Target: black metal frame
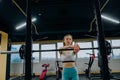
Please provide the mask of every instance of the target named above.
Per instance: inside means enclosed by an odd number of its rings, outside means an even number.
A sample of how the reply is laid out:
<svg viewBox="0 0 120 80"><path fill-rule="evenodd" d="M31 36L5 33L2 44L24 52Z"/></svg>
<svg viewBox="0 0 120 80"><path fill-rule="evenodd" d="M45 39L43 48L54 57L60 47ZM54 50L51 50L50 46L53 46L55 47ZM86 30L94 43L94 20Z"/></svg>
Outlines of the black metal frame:
<svg viewBox="0 0 120 80"><path fill-rule="evenodd" d="M93 3L94 1L94 5L96 18L97 23L96 21L97 25L97 33L98 45L100 54L102 58L102 67L103 65L102 70L103 73L102 74L102 79L105 80L110 80L110 74L108 64L108 60L106 54L107 56L107 53L105 45L105 39L104 35L105 37L104 33L104 29L102 23L101 18L100 5L99 0L94 0Z"/></svg>
<svg viewBox="0 0 120 80"><path fill-rule="evenodd" d="M108 66L108 62L106 54L106 49L105 44L104 33L103 29L104 31L101 20L100 6L99 8L100 5L99 0L93 0L95 9L97 24L98 37L98 41L100 55L102 56L102 60L103 64L102 62L103 69L102 67L103 74L103 78L102 76L103 80L110 80L110 76L109 78L110 75ZM26 63L25 70L25 80L31 80L31 51L32 45L31 47L32 42L30 41L32 41L31 32L31 5L30 7L31 3L31 0L27 0L27 24L26 31L27 29L26 38L26 48L25 53L26 51L25 56L25 62L26 60L25 65Z"/></svg>
<svg viewBox="0 0 120 80"><path fill-rule="evenodd" d="M88 63L84 63L88 65L88 68L84 70L86 71L84 71L88 79L91 80L92 76L91 78L91 68L95 58L95 54L93 53L94 54L88 53L86 53L90 55L89 62Z"/></svg>
<svg viewBox="0 0 120 80"><path fill-rule="evenodd" d="M64 68L60 67L59 62L63 62L59 60L56 60L56 80L60 80L62 78L62 74L61 70Z"/></svg>
<svg viewBox="0 0 120 80"><path fill-rule="evenodd" d="M26 43L25 54L25 80L31 80L32 75L31 77L32 73L31 72L31 59L32 53L31 55L32 47L32 34L31 30L32 32L31 19L31 0L26 0L27 2L27 16L26 20L27 18L26 22L27 20L26 31L26 39L25 43L26 41L25 45Z"/></svg>

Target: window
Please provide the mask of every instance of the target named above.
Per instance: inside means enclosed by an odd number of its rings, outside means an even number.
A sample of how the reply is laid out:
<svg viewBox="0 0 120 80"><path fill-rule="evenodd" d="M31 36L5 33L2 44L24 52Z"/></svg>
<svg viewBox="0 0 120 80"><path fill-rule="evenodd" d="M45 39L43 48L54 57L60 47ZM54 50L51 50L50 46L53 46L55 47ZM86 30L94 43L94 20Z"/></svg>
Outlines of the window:
<svg viewBox="0 0 120 80"><path fill-rule="evenodd" d="M46 52L41 52L41 60L46 60L49 59L47 60L52 59L56 59L56 51L48 51ZM41 50L49 50L56 49L55 44L42 44L41 46Z"/></svg>
<svg viewBox="0 0 120 80"><path fill-rule="evenodd" d="M120 49L113 49L113 51L112 58L116 59L120 59Z"/></svg>
<svg viewBox="0 0 120 80"><path fill-rule="evenodd" d="M112 47L114 47L113 50L113 54L111 54L112 56L112 58L116 59L120 59L120 49L115 49L115 47L120 47L120 40L112 40Z"/></svg>
<svg viewBox="0 0 120 80"><path fill-rule="evenodd" d="M98 41L94 40L96 41L93 41L94 46L95 48L98 47ZM109 42L110 42L110 40L106 40Z"/></svg>
<svg viewBox="0 0 120 80"><path fill-rule="evenodd" d="M120 40L112 40L112 46L115 47L120 47Z"/></svg>
<svg viewBox="0 0 120 80"><path fill-rule="evenodd" d="M20 58L19 53L18 54L11 54L11 61L12 63L18 63L18 62L22 62L21 58ZM32 53L32 57L34 57L34 62L39 62L39 52L34 52L34 53ZM13 45L11 46L11 51L19 51L19 49L20 49L21 45L19 45L17 44L17 45ZM34 44L32 45L32 50L39 50L39 44ZM33 59L33 58L32 59Z"/></svg>
<svg viewBox="0 0 120 80"><path fill-rule="evenodd" d="M83 50L81 49L88 48L92 48L92 43L90 42L79 42L78 45L80 45L81 50L79 51L77 55L78 55L78 58L88 58L90 56L86 53L91 53L92 55L92 49L88 50Z"/></svg>
<svg viewBox="0 0 120 80"><path fill-rule="evenodd" d="M17 54L11 54L11 63L18 63L23 61L20 59L19 53ZM11 51L19 51L21 45L12 45L11 47Z"/></svg>
<svg viewBox="0 0 120 80"><path fill-rule="evenodd" d="M58 49L63 46L63 42L58 42L57 45L57 49ZM60 55L58 50L57 55L59 60L60 59Z"/></svg>
<svg viewBox="0 0 120 80"><path fill-rule="evenodd" d="M95 40L94 42L93 40L94 48L98 48L98 41ZM94 49L94 52L97 58L99 50L98 49ZM106 40L109 42L110 44L110 40Z"/></svg>
<svg viewBox="0 0 120 80"><path fill-rule="evenodd" d="M94 46L95 48L98 47L98 42L97 41L93 41Z"/></svg>
<svg viewBox="0 0 120 80"><path fill-rule="evenodd" d="M33 62L39 62L39 56L40 52L34 52L33 54L32 52L32 56ZM33 44L32 46L32 50L39 50L39 44Z"/></svg>
<svg viewBox="0 0 120 80"><path fill-rule="evenodd" d="M93 41L93 44L94 48L98 48L98 41L94 40L96 41ZM95 56L97 57L98 55L98 51L99 53L98 49L94 49Z"/></svg>
<svg viewBox="0 0 120 80"><path fill-rule="evenodd" d="M98 51L99 53L98 49L94 49L95 56L98 57Z"/></svg>

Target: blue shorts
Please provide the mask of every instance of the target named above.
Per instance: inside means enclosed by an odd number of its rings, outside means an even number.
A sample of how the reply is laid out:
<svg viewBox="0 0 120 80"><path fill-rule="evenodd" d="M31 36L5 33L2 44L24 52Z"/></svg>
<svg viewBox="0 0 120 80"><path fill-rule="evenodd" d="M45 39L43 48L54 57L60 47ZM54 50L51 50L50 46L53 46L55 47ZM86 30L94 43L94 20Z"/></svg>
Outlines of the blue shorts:
<svg viewBox="0 0 120 80"><path fill-rule="evenodd" d="M78 72L76 67L71 67L73 68L63 68L62 75L62 80L79 80Z"/></svg>

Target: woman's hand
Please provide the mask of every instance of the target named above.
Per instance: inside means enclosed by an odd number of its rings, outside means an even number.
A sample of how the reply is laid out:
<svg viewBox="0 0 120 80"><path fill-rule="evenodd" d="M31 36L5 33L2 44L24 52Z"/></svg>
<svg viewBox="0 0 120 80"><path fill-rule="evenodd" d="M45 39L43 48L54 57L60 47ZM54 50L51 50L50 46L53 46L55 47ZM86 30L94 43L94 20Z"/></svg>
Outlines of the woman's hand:
<svg viewBox="0 0 120 80"><path fill-rule="evenodd" d="M76 53L79 52L80 48L81 47L77 44L74 44L73 49L75 50L72 50Z"/></svg>

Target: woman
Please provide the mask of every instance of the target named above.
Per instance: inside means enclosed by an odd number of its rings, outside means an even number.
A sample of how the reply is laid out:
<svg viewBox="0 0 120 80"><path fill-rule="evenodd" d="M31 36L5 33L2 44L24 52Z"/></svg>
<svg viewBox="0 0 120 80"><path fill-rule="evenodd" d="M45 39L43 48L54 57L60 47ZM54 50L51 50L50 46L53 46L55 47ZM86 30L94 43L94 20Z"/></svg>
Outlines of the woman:
<svg viewBox="0 0 120 80"><path fill-rule="evenodd" d="M64 46L60 48L60 53L61 59L63 63L62 79L63 80L79 80L78 72L75 64L75 57L76 53L80 50L80 48L78 44L73 44L73 40L72 35L68 34L64 36L63 43ZM61 50L63 49L70 49L68 50Z"/></svg>

